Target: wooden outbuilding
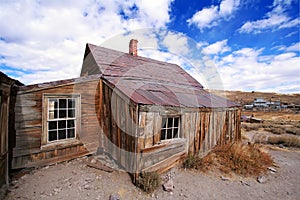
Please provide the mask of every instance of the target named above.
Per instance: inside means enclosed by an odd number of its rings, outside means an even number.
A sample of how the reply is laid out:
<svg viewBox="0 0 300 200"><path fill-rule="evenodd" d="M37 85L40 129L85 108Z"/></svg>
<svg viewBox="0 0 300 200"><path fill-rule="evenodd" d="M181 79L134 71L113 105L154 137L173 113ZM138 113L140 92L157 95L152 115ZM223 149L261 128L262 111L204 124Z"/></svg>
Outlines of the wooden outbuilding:
<svg viewBox="0 0 300 200"><path fill-rule="evenodd" d="M4 196L5 190L9 183L9 171L10 167L11 153L12 146L14 142L14 105L16 93L17 86L21 86L23 84L18 81L11 78L4 74L5 73L0 72L0 200Z"/></svg>
<svg viewBox="0 0 300 200"><path fill-rule="evenodd" d="M16 146L14 150L13 168L42 165L69 159L86 154L106 152L126 170L136 178L139 173L146 171L154 171L162 172L167 170L183 160L186 155L191 154L203 156L207 153L217 144L223 144L227 142L239 140L241 136L240 127L240 121L241 109L240 105L205 91L202 85L180 67L177 65L138 56L137 40L131 40L129 47L129 54L89 44L86 46L80 78L21 87L18 93L15 110L16 114Z"/></svg>

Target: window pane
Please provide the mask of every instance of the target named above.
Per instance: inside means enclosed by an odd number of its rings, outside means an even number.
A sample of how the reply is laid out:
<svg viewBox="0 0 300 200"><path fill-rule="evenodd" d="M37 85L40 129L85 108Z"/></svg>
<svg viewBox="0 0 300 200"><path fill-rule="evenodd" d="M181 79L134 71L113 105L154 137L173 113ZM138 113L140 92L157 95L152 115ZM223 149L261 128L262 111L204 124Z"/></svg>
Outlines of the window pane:
<svg viewBox="0 0 300 200"><path fill-rule="evenodd" d="M166 138L165 137L166 131L167 130L163 129L161 131L161 140L165 140Z"/></svg>
<svg viewBox="0 0 300 200"><path fill-rule="evenodd" d="M167 125L168 128L173 127L173 118L168 118L168 127Z"/></svg>
<svg viewBox="0 0 300 200"><path fill-rule="evenodd" d="M75 129L68 129L67 132L67 138L74 138L75 136Z"/></svg>
<svg viewBox="0 0 300 200"><path fill-rule="evenodd" d="M57 131L56 130L54 131L49 131L48 134L48 141L52 141L57 140Z"/></svg>
<svg viewBox="0 0 300 200"><path fill-rule="evenodd" d="M174 138L178 138L178 128L174 128L173 137Z"/></svg>
<svg viewBox="0 0 300 200"><path fill-rule="evenodd" d="M68 118L74 118L75 116L75 109L72 109L68 110Z"/></svg>
<svg viewBox="0 0 300 200"><path fill-rule="evenodd" d="M58 111L56 110L54 110L54 119L57 119L58 117Z"/></svg>
<svg viewBox="0 0 300 200"><path fill-rule="evenodd" d="M49 99L49 106L48 104L49 110L53 110L57 109L58 105L57 107L58 103L58 100L56 99Z"/></svg>
<svg viewBox="0 0 300 200"><path fill-rule="evenodd" d="M68 120L67 123L67 128L71 128L75 127L75 120Z"/></svg>
<svg viewBox="0 0 300 200"><path fill-rule="evenodd" d="M172 129L167 129L167 139L172 139Z"/></svg>
<svg viewBox="0 0 300 200"><path fill-rule="evenodd" d="M66 130L58 130L59 139L65 139L66 137Z"/></svg>
<svg viewBox="0 0 300 200"><path fill-rule="evenodd" d="M160 127L165 128L166 128L166 122L167 118L162 118L162 126Z"/></svg>
<svg viewBox="0 0 300 200"><path fill-rule="evenodd" d="M52 110L53 111L49 111L49 119L54 119L54 111Z"/></svg>
<svg viewBox="0 0 300 200"><path fill-rule="evenodd" d="M59 110L59 118L66 118L67 117L66 112L66 110Z"/></svg>
<svg viewBox="0 0 300 200"><path fill-rule="evenodd" d="M59 108L67 108L67 100L65 99L59 99Z"/></svg>
<svg viewBox="0 0 300 200"><path fill-rule="evenodd" d="M49 130L54 130L52 129L56 130L57 128L57 121L50 121L48 127L49 125L48 129L49 127Z"/></svg>
<svg viewBox="0 0 300 200"><path fill-rule="evenodd" d="M174 119L174 127L178 127L179 125L179 118L177 117L175 118Z"/></svg>
<svg viewBox="0 0 300 200"><path fill-rule="evenodd" d="M61 129L65 129L66 127L66 121L64 120L60 120L62 121L58 121L58 128Z"/></svg>
<svg viewBox="0 0 300 200"><path fill-rule="evenodd" d="M68 99L68 108L75 108L75 99Z"/></svg>

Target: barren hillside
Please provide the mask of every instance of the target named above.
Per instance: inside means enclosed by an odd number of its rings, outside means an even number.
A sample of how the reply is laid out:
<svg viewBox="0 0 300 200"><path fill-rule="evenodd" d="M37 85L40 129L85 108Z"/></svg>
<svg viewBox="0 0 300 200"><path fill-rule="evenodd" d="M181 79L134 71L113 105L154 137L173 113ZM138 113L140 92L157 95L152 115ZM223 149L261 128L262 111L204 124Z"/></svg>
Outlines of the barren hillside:
<svg viewBox="0 0 300 200"><path fill-rule="evenodd" d="M254 91L250 92L236 91L228 91L212 90L208 90L211 92L220 96L226 97L226 98L241 104L244 105L253 102L254 99L260 97L264 98L265 100L270 101L280 100L282 104L291 104L300 105L300 94L282 94L274 93L258 92Z"/></svg>

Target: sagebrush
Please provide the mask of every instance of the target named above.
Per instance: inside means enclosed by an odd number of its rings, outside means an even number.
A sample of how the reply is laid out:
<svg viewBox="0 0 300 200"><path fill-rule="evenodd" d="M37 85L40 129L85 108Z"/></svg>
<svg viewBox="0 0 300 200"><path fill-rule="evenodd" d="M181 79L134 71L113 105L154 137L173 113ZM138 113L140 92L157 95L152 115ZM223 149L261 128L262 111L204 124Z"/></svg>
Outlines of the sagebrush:
<svg viewBox="0 0 300 200"><path fill-rule="evenodd" d="M189 168L205 171L209 169L214 166L218 168L221 171L227 173L233 172L237 174L245 176L258 175L266 171L268 167L272 165L273 161L269 154L262 151L257 145L253 144L233 143L215 147L208 155L202 158L198 158L194 156L189 156L184 163L184 167Z"/></svg>
<svg viewBox="0 0 300 200"><path fill-rule="evenodd" d="M161 184L161 179L160 175L156 172L144 172L143 174L142 172L136 182L136 186L143 190L143 191L147 193L151 193L157 189Z"/></svg>

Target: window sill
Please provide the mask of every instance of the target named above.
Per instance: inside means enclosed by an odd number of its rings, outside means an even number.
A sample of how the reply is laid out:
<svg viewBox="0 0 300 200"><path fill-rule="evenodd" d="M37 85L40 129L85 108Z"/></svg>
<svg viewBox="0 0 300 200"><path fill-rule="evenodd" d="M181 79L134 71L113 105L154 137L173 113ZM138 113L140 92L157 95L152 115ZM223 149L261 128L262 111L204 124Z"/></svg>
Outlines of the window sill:
<svg viewBox="0 0 300 200"><path fill-rule="evenodd" d="M145 153L161 149L161 148L165 148L171 145L180 145L186 142L186 139L182 138L174 138L176 139L163 140L156 144L150 147L141 149L141 153Z"/></svg>
<svg viewBox="0 0 300 200"><path fill-rule="evenodd" d="M46 144L41 146L41 150L44 151L46 151L58 149L62 149L68 147L76 146L82 144L81 141L80 141L76 139L69 139L67 140L54 142Z"/></svg>

